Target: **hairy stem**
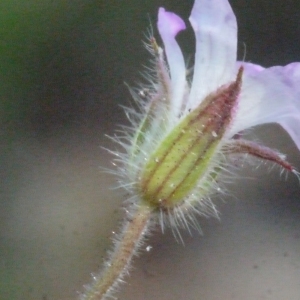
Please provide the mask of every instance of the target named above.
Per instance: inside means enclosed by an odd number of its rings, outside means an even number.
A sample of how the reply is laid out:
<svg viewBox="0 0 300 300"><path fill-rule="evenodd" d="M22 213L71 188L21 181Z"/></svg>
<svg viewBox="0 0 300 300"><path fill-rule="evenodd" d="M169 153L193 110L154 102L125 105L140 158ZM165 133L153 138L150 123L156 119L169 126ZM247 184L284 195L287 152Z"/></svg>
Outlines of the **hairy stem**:
<svg viewBox="0 0 300 300"><path fill-rule="evenodd" d="M148 206L140 205L132 217L128 220L126 222L121 235L119 239L115 241L115 248L106 264L105 269L97 276L95 276L92 284L86 288L86 292L81 297L82 300L103 300L112 295L116 286L121 282L125 274L128 273L128 268L133 256L137 251L142 242L143 239L148 230L149 222L152 210Z"/></svg>

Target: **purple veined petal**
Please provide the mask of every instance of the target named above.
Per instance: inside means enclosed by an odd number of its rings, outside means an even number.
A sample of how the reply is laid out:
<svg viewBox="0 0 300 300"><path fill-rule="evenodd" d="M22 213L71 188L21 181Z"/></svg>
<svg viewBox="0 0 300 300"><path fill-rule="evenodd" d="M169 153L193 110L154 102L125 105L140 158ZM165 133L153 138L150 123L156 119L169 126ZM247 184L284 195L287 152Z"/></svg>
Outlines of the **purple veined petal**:
<svg viewBox="0 0 300 300"><path fill-rule="evenodd" d="M278 66L265 69L256 65L243 63L245 72L244 73L241 94L236 116L230 130L230 136L247 128L261 124L268 123L278 123L285 129L294 141L300 150L300 83L300 63L292 63L284 67Z"/></svg>
<svg viewBox="0 0 300 300"><path fill-rule="evenodd" d="M229 82L234 79L234 73L236 61L237 45L237 25L235 16L227 0L195 0L190 19L191 24L194 30L196 39L196 48L194 73L189 102L189 108L193 108L199 104L207 94L214 91L222 85Z"/></svg>
<svg viewBox="0 0 300 300"><path fill-rule="evenodd" d="M178 33L186 28L184 21L177 15L171 12L167 12L164 8L159 8L158 17L158 22L157 24L160 35L163 41L166 55L170 71L171 81L171 106L172 114L176 116L178 115L182 105L183 96L185 92L186 84L186 72L184 59L180 48L175 38Z"/></svg>

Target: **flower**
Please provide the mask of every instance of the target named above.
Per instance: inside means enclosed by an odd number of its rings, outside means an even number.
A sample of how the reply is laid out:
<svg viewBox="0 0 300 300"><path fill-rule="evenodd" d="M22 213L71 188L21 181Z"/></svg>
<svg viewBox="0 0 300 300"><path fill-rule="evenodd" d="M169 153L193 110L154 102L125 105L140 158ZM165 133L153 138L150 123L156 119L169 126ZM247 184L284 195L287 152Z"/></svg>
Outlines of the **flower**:
<svg viewBox="0 0 300 300"><path fill-rule="evenodd" d="M235 79L238 68L242 65L244 69L243 76L243 82L239 99L238 108L230 129L227 136L232 136L247 128L261 124L275 122L281 125L289 134L300 149L300 133L299 129L300 115L300 98L298 84L300 76L300 63L292 63L284 67L278 66L266 69L258 65L237 61L237 26L235 16L227 0L196 0L190 17L190 21L195 33L196 41L196 47L194 73L185 110L196 108L206 96L224 84L228 84ZM180 101L185 101L184 91L185 81L184 71L185 67L181 51L175 39L177 33L185 28L183 21L176 15L161 8L159 9L158 29L164 43L172 84L172 93L177 94L174 98L175 106L180 108Z"/></svg>
<svg viewBox="0 0 300 300"><path fill-rule="evenodd" d="M149 77L149 85L137 92L130 90L140 110L126 109L127 115L132 124L131 128L125 127L112 139L125 148L125 153L119 151L114 152L119 168L116 173L122 177L121 186L127 189L131 195L121 235L115 239L115 246L102 272L94 277L93 284L87 288L81 299L107 299L127 272L133 256L141 245L144 237L158 217L162 230L167 223L178 234L178 227L198 226L194 214L217 216L217 211L209 196L212 192L220 189L220 180L227 171L231 155L246 155L273 162L282 168L299 176L299 174L281 153L242 138L246 129L260 124L276 122L284 128L300 150L300 63L293 63L283 67L278 66L266 69L258 65L237 61L237 24L235 16L227 0L195 0L190 19L196 38L195 63L192 76L187 70L181 50L176 40L176 35L187 27L184 22L178 15L160 8L158 14L158 30L164 45L164 49L159 46L151 33L147 47L153 56L153 69Z"/></svg>
<svg viewBox="0 0 300 300"><path fill-rule="evenodd" d="M178 15L160 8L158 14L158 29L165 49L159 47L154 37L150 36L150 43L146 46L154 56L154 68L149 86L138 93L132 93L137 103L142 106L141 112L128 111L129 119L133 122L134 133L129 136L125 147L127 151L122 168L125 184L137 203L143 202L160 212L162 228L166 221L188 227L189 222L195 223L190 214L195 212L201 215L217 215L217 211L209 196L214 190L219 189L219 176L226 171L232 154L245 154L276 163L286 170L298 174L296 170L285 160L285 156L273 150L242 138L244 130L260 124L275 122L281 125L289 134L300 149L300 89L297 84L300 78L300 63L293 63L284 67L274 67L266 69L258 65L237 61L237 24L235 16L227 0L196 0L191 13L190 20L196 39L195 63L192 76L188 75L182 52L176 40L176 35L187 27L184 22Z"/></svg>

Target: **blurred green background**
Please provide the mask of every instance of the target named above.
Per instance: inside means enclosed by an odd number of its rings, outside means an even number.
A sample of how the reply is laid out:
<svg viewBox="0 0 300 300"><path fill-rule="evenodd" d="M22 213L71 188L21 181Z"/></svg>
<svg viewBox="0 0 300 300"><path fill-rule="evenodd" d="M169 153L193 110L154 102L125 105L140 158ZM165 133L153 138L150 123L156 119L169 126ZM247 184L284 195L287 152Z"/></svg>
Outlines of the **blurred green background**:
<svg viewBox="0 0 300 300"><path fill-rule="evenodd" d="M165 0L160 1L80 0L1 0L0 5L0 132L1 136L0 155L1 168L0 199L0 298L18 300L41 299L73 299L81 285L89 281L89 273L98 269L106 249L109 245L110 230L117 228L116 221L120 216L115 211L125 196L121 191L107 191L107 186L113 184L114 179L99 172L99 165L109 166L109 159L99 146L110 147L109 141L103 138L104 134L113 132L116 123L124 122L123 112L118 104L128 105L130 97L124 82L133 85L141 79L142 65L147 65L149 56L141 44L151 20L155 27L157 9L160 5L179 14L187 20L193 1ZM233 0L232 5L237 16L239 27L239 58L266 66L286 64L293 61L300 61L299 41L300 29L300 2L296 0L283 1ZM290 154L292 163L299 164L299 155L288 138L282 132L279 139L273 132L269 136L267 142ZM193 49L193 34L190 29L178 37L185 55L192 59ZM291 199L298 187L293 180L289 186ZM293 201L289 204L297 210L298 206Z"/></svg>

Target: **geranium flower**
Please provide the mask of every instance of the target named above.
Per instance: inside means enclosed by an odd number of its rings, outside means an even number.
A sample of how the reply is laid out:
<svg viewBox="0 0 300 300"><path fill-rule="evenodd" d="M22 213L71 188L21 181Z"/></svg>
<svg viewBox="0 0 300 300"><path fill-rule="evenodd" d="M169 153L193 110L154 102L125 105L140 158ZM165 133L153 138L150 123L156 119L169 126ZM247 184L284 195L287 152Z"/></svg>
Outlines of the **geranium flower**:
<svg viewBox="0 0 300 300"><path fill-rule="evenodd" d="M178 233L178 227L198 226L194 215L217 215L217 211L209 196L219 188L222 176L226 171L232 155L247 155L275 163L283 169L298 175L297 171L286 161L285 156L273 150L242 138L245 129L261 124L275 122L282 125L300 150L300 63L293 63L283 67L274 67L266 69L258 65L237 61L237 24L235 16L227 0L195 0L190 19L196 39L195 65L191 76L187 70L182 52L176 40L176 35L186 28L184 21L177 15L160 7L158 14L158 30L163 42L164 49L159 46L151 34L147 47L153 55L153 70L150 75L149 85L138 92L131 91L140 108L138 111L127 109L127 114L132 124L132 128L123 127L123 134L112 138L125 148L125 153L115 152L119 166L117 174L122 176L122 186L127 189L131 196L129 200L127 218L121 234L116 240L115 247L103 271L94 278L94 282L86 291L81 299L106 299L127 272L131 260L151 226L158 220L163 228L167 223Z"/></svg>

